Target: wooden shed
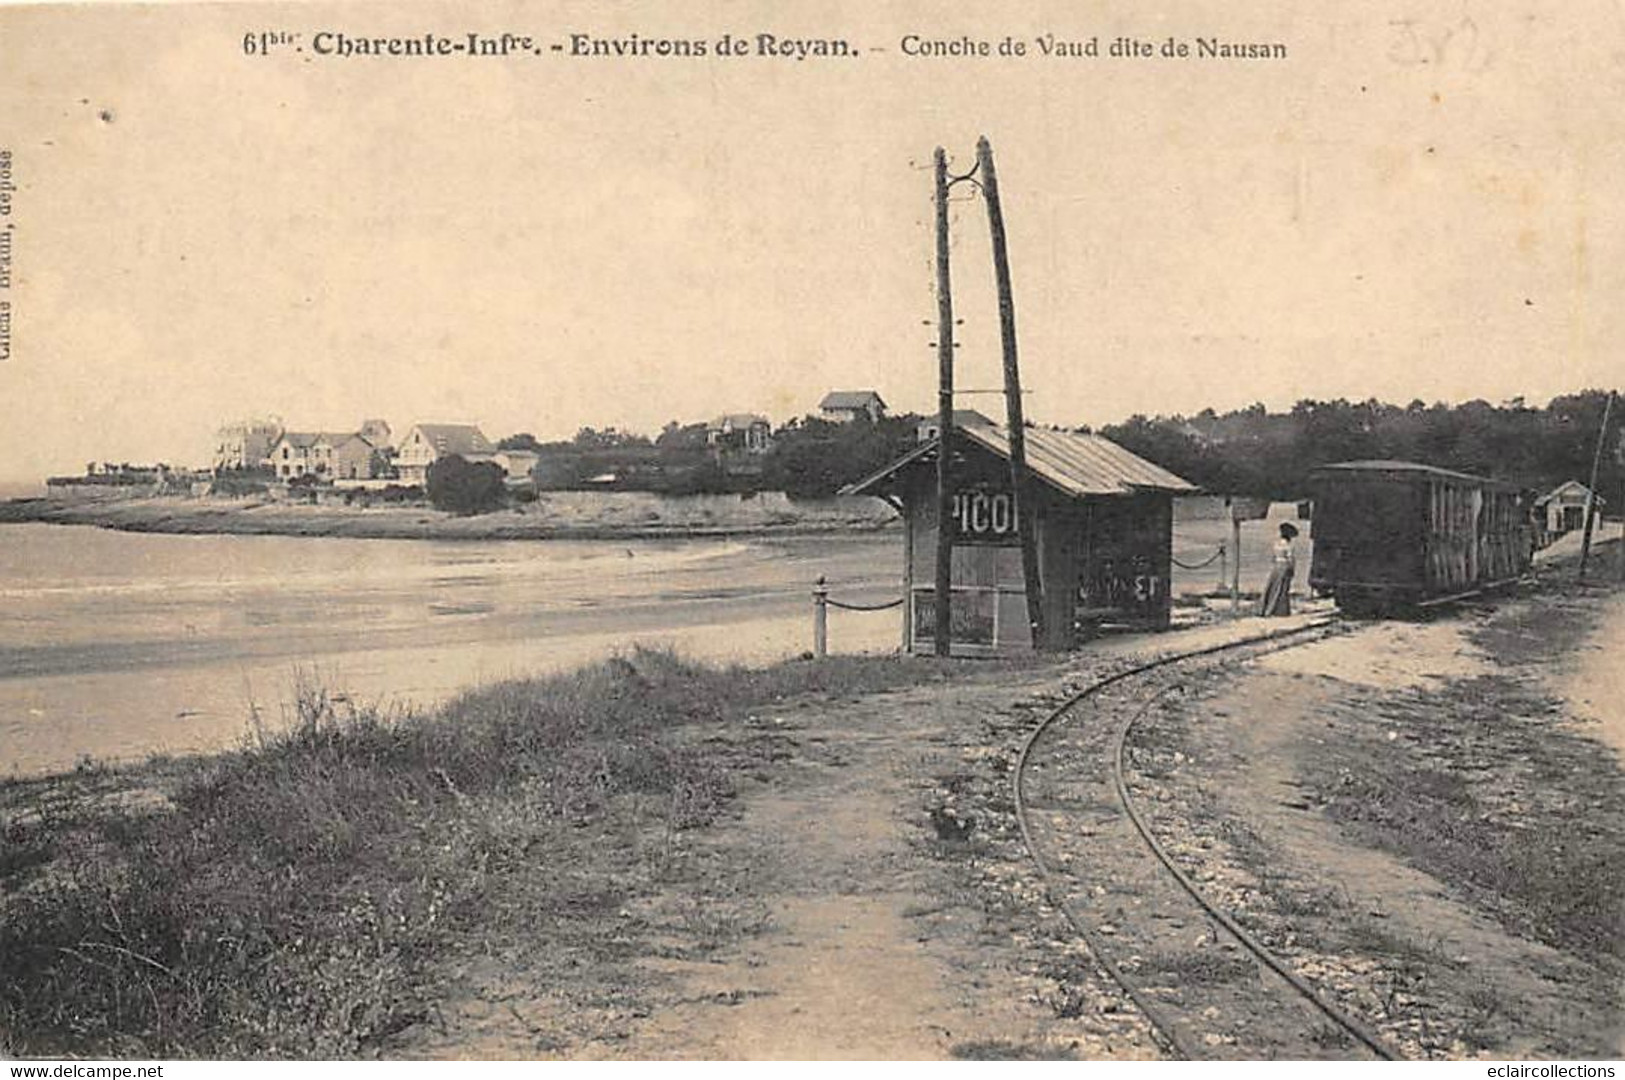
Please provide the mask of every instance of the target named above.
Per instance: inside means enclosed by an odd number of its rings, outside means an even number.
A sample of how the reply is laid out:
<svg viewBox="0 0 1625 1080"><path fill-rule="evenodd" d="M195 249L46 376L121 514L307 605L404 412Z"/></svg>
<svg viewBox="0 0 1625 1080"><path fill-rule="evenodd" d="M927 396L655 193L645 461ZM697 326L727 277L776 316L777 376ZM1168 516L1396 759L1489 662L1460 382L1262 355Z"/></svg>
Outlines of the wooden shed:
<svg viewBox="0 0 1625 1080"><path fill-rule="evenodd" d="M1105 627L1160 629L1169 625L1172 501L1175 494L1194 492L1195 486L1098 435L1028 428L1025 443L1030 472L1047 648L1070 648ZM1009 444L1005 430L992 424L956 425L951 468L953 479L952 650L955 655L992 655L1031 649L1019 534L1010 489ZM844 489L844 493L883 496L900 506L905 520L905 595L903 635L906 649L931 653L935 629L936 461L941 441L934 438L878 472Z"/></svg>
<svg viewBox="0 0 1625 1080"><path fill-rule="evenodd" d="M1569 480L1538 499L1534 505L1541 515L1546 534L1553 538L1584 527L1586 509L1589 504L1601 508L1607 503L1601 496L1595 495L1583 484L1574 480Z"/></svg>

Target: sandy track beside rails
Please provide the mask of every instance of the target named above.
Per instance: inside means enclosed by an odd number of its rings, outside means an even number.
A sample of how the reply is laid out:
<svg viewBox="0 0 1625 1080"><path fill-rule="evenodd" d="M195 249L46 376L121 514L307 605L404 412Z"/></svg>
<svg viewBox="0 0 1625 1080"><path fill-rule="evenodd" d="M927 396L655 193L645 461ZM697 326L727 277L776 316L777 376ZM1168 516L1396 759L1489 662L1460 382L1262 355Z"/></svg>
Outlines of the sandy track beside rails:
<svg viewBox="0 0 1625 1080"><path fill-rule="evenodd" d="M1211 645L1281 625L1245 619L1152 638L1112 640L1061 662L865 698L792 703L751 718L748 728L778 738L783 752L745 785L736 818L675 841L665 882L620 912L627 964L589 972L507 967L499 955L461 971L437 1032L402 1050L430 1056L553 1056L577 1058L1137 1058L1161 1056L1142 1019L1051 904L1019 838L1009 780L1023 738L1068 692L1133 659ZM1606 884L1587 857L1625 837L1625 804L1616 761L1591 752L1582 710L1552 694L1556 657L1579 657L1599 603L1542 595L1422 623L1379 623L1225 672L1221 664L1188 679L1129 760L1160 836L1259 936L1413 1057L1606 1055L1618 1051L1619 1005L1614 961L1578 944L1616 909L1551 908L1553 890L1529 890L1546 872L1570 873L1573 890ZM1397 848L1389 818L1366 820L1339 799L1385 772L1450 798L1427 805L1435 833L1519 838L1521 828L1578 827L1586 849L1537 856L1530 845L1440 846L1436 862ZM1552 769L1589 769L1584 807L1534 794ZM927 814L935 807L977 822L968 839L943 838ZM706 739L744 738L742 730L703 733Z"/></svg>

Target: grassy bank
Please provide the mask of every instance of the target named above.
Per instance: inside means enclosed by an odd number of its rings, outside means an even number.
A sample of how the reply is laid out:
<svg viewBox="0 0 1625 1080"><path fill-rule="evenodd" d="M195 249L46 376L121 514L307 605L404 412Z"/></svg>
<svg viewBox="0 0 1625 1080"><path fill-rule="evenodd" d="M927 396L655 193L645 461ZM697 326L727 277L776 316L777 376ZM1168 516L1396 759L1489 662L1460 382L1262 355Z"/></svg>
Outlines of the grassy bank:
<svg viewBox="0 0 1625 1080"><path fill-rule="evenodd" d="M658 886L683 833L722 815L747 774L758 773L782 753L781 736L754 714L800 696L847 696L955 676L930 661L887 658L792 662L761 670L707 668L662 652L639 651L569 675L503 684L465 695L433 714L389 720L311 689L301 695L299 727L238 754L0 785L0 1050L32 1055L205 1056L360 1056L388 1052L393 1036L435 1016L452 962L515 947L544 952L587 970L625 958L627 942L602 928L632 897Z"/></svg>

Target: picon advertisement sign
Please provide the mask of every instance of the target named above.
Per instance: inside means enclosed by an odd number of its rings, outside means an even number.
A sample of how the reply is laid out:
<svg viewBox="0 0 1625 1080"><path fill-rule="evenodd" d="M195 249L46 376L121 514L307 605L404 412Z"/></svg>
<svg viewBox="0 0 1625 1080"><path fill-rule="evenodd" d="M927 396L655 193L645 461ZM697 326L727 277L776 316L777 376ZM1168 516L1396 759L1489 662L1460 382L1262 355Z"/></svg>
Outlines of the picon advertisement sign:
<svg viewBox="0 0 1625 1080"><path fill-rule="evenodd" d="M1020 541L1014 496L1009 490L987 487L976 487L957 492L953 498L952 517L953 541L957 545L1018 546Z"/></svg>

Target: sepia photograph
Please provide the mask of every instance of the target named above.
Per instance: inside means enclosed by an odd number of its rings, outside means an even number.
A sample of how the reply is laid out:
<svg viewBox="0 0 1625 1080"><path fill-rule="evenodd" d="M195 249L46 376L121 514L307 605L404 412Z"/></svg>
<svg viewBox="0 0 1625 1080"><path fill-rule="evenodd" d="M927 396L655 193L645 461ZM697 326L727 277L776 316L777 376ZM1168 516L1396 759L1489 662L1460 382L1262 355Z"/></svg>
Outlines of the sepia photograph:
<svg viewBox="0 0 1625 1080"><path fill-rule="evenodd" d="M1625 5L1609 0L1540 8L1399 0L958 4L937 0L17 2L0 2L0 1057L33 1062L684 1061L1472 1062L1492 1075L1609 1079L1625 1050Z"/></svg>

